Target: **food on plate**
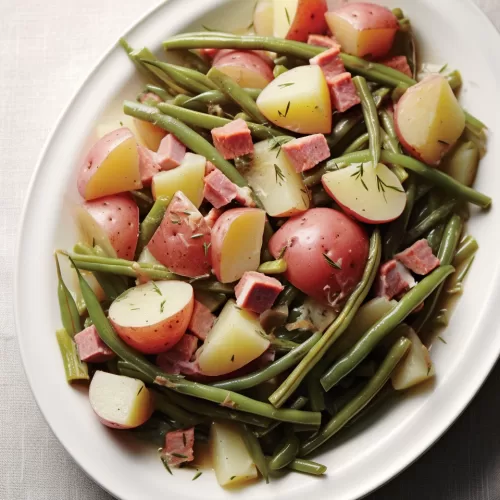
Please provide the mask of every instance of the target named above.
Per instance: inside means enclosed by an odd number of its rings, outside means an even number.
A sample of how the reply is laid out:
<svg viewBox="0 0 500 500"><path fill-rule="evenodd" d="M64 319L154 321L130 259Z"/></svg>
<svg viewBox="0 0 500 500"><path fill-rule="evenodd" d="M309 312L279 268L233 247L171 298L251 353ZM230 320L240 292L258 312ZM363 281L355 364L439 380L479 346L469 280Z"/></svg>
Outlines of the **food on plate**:
<svg viewBox="0 0 500 500"><path fill-rule="evenodd" d="M479 246L474 238L464 234L468 202L486 210L493 200L473 187L486 146L486 126L461 107L454 93L463 80L457 71L428 73L418 66L411 24L401 11L367 3L352 3L330 10L325 0L259 0L253 13L253 33L244 36L209 31L176 35L163 43L168 55L176 50L176 65L159 60L146 48L134 51L124 40L120 42L147 80L137 99L124 101L124 114L97 125L99 139L78 167L77 187L82 199L74 208L79 237L72 251L56 251L57 290L62 327L56 334L67 382L90 383L89 401L99 420L108 427L133 431L162 443L159 457L170 474L176 467L193 468L193 480L200 478L200 442L209 441L211 462L219 485L228 489L258 480L274 481L277 471L324 475L327 467L309 460L309 455L389 393L405 391L432 379L441 368L433 363L430 345L437 329L447 323L452 307L446 298L460 292ZM58 260L69 257L62 271Z"/></svg>

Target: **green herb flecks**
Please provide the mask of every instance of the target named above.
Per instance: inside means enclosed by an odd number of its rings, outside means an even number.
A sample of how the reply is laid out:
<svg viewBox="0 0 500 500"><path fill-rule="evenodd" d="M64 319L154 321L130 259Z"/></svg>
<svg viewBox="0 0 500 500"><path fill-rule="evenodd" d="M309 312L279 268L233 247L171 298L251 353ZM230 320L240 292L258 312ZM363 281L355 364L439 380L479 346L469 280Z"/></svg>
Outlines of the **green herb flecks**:
<svg viewBox="0 0 500 500"><path fill-rule="evenodd" d="M182 459L186 459L189 458L185 455L177 453L171 453L171 456Z"/></svg>
<svg viewBox="0 0 500 500"><path fill-rule="evenodd" d="M199 478L202 474L202 472L198 471L193 478L192 481L194 481Z"/></svg>
<svg viewBox="0 0 500 500"><path fill-rule="evenodd" d="M363 178L364 172L364 165L362 164L361 163L358 167L358 171L352 174L351 173L351 177L355 178L355 180L360 180L364 188L368 191L368 188Z"/></svg>
<svg viewBox="0 0 500 500"><path fill-rule="evenodd" d="M277 259L275 260L279 260L283 258L285 254L285 253L287 250L288 246L284 246L281 250L279 254Z"/></svg>
<svg viewBox="0 0 500 500"><path fill-rule="evenodd" d="M386 195L385 196L386 189L391 189L398 192L404 193L404 190L396 186L389 185L384 182L379 176L380 175L376 175L377 187L378 192L382 192L385 201L387 202Z"/></svg>
<svg viewBox="0 0 500 500"><path fill-rule="evenodd" d="M203 234L199 233L193 235L192 234L191 239L197 239L203 237Z"/></svg>
<svg viewBox="0 0 500 500"><path fill-rule="evenodd" d="M325 253L323 253L323 256L328 265L337 270L341 270L342 268L338 263L334 261Z"/></svg>
<svg viewBox="0 0 500 500"><path fill-rule="evenodd" d="M278 111L278 115L283 118L286 118L288 114L291 105L291 101L288 101L286 108L284 113L279 110Z"/></svg>
<svg viewBox="0 0 500 500"><path fill-rule="evenodd" d="M207 242L203 243L204 254L206 258L208 256L208 252L211 245L211 241L210 243L205 243Z"/></svg>
<svg viewBox="0 0 500 500"><path fill-rule="evenodd" d="M162 292L161 291L154 281L153 280L152 284L154 291L161 296L162 296Z"/></svg>
<svg viewBox="0 0 500 500"><path fill-rule="evenodd" d="M438 336L438 339L445 344L447 344L446 340L442 337L440 336Z"/></svg>
<svg viewBox="0 0 500 500"><path fill-rule="evenodd" d="M279 183L277 184L282 185L282 181L286 180L285 179L285 176L282 171L280 167L276 164L274 164L275 173L276 183Z"/></svg>
<svg viewBox="0 0 500 500"><path fill-rule="evenodd" d="M278 137L273 139L270 142L270 146L269 150L272 151L277 150L276 158L278 158L281 152L281 147L292 139L288 137Z"/></svg>
<svg viewBox="0 0 500 500"><path fill-rule="evenodd" d="M291 25L291 20L289 12L287 8L285 8L285 12L287 20L289 25Z"/></svg>
<svg viewBox="0 0 500 500"><path fill-rule="evenodd" d="M161 460L165 468L169 473L170 475L174 475L173 474L168 463L167 458L161 455L160 456ZM158 451L161 453L162 451L161 447Z"/></svg>
<svg viewBox="0 0 500 500"><path fill-rule="evenodd" d="M166 301L167 300L163 300L160 305L160 313L163 313L164 312L164 308Z"/></svg>
<svg viewBox="0 0 500 500"><path fill-rule="evenodd" d="M290 82L289 83L285 83L281 84L278 85L279 88L286 88L295 84L296 83Z"/></svg>

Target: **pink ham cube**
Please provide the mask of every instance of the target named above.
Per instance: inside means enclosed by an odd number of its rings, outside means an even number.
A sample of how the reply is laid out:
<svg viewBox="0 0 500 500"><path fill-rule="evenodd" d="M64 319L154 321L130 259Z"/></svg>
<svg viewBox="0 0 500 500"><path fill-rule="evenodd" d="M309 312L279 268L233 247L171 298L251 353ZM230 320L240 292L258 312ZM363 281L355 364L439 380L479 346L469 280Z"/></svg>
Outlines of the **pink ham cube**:
<svg viewBox="0 0 500 500"><path fill-rule="evenodd" d="M248 154L252 154L254 150L250 129L245 121L241 119L237 119L222 127L211 129L212 137L216 148L223 156L227 160L234 159Z"/></svg>
<svg viewBox="0 0 500 500"><path fill-rule="evenodd" d="M327 82L330 88L333 105L341 113L360 103L360 99L358 95L350 73L346 72L332 78L328 78Z"/></svg>
<svg viewBox="0 0 500 500"><path fill-rule="evenodd" d="M105 362L111 359L115 356L114 352L101 340L97 331L96 327L92 325L75 335L74 340L76 344L79 356L82 361L90 363L100 363Z"/></svg>
<svg viewBox="0 0 500 500"><path fill-rule="evenodd" d="M291 140L282 146L282 150L286 155L291 164L292 164L297 172L303 172L313 168L322 161L330 157L330 150L324 134L315 134Z"/></svg>
<svg viewBox="0 0 500 500"><path fill-rule="evenodd" d="M421 275L426 275L432 271L440 265L440 261L433 253L426 239L421 239L399 254L395 255L395 259L402 263L405 266L416 274Z"/></svg>
<svg viewBox="0 0 500 500"><path fill-rule="evenodd" d="M326 79L331 79L346 72L345 67L341 58L340 57L340 46L336 46L321 53L310 60L310 65L316 65L320 66L324 74Z"/></svg>
<svg viewBox="0 0 500 500"><path fill-rule="evenodd" d="M186 154L186 148L173 134L167 134L162 140L155 156L155 159L161 170L170 170L179 166L182 162Z"/></svg>
<svg viewBox="0 0 500 500"><path fill-rule="evenodd" d="M142 145L138 145L139 161L139 168L141 177L141 181L144 186L151 186L153 176L161 171L161 167L155 160L155 153L154 153Z"/></svg>
<svg viewBox="0 0 500 500"><path fill-rule="evenodd" d="M181 374L190 374L192 369L192 363L190 362L194 354L198 347L198 339L194 336L186 333L174 347L168 351L159 354L156 359L156 363L161 369L167 373L176 375Z"/></svg>
<svg viewBox="0 0 500 500"><path fill-rule="evenodd" d="M406 267L394 259L393 259L380 266L375 286L376 295L380 297L384 297L390 300L398 296L412 288L416 284L415 280Z"/></svg>
<svg viewBox="0 0 500 500"><path fill-rule="evenodd" d="M411 69L408 63L407 57L403 55L399 56L395 56L391 58L380 61L380 63L386 66L401 72L412 79L412 74Z"/></svg>
<svg viewBox="0 0 500 500"><path fill-rule="evenodd" d="M183 463L194 461L194 454L193 450L195 438L194 431L194 427L184 430L180 430L168 432L165 437L165 446L162 452L162 456L167 462L168 466L178 466Z"/></svg>
<svg viewBox="0 0 500 500"><path fill-rule="evenodd" d="M282 284L276 279L257 272L250 271L245 273L235 288L236 301L238 306L256 313L260 314L272 307L276 299L284 288Z"/></svg>
<svg viewBox="0 0 500 500"><path fill-rule="evenodd" d="M328 48L339 48L340 50L340 46L337 41L334 37L324 36L325 35L310 34L308 38L307 43L310 45L318 46Z"/></svg>
<svg viewBox="0 0 500 500"><path fill-rule="evenodd" d="M205 340L208 334L212 328L216 318L205 305L195 300L193 312L188 328L193 334L201 340Z"/></svg>

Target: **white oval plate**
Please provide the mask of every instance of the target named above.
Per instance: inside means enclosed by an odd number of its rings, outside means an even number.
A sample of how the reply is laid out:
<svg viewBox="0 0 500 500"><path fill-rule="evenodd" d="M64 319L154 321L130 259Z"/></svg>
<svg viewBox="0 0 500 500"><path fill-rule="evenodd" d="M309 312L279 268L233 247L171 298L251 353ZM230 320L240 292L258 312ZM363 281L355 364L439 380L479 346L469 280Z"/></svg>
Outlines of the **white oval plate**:
<svg viewBox="0 0 500 500"><path fill-rule="evenodd" d="M439 343L431 350L438 374L434 386L406 396L403 400L379 413L369 425L355 428L316 458L328 466L328 475L320 480L295 473L266 485L262 483L233 493L219 488L213 474L207 473L192 483L193 471L177 470L172 477L166 473L155 452L118 432L107 430L93 415L85 391L67 386L54 334L60 323L56 295L56 278L52 255L55 248L70 248L76 237L70 214L71 204L78 199L76 188L76 165L91 142L94 125L105 115L115 115L124 96L133 99L141 87L131 64L120 48L114 47L98 64L63 114L42 155L32 182L24 212L17 254L15 301L18 334L25 369L35 397L47 421L60 441L84 470L107 491L122 500L139 500L171 497L182 499L224 499L234 497L262 500L280 498L299 500L305 496L346 500L360 498L395 476L434 443L466 407L485 379L500 353L500 337L498 330L500 224L499 195L488 213L473 213L468 229L480 242L481 248L467 282L466 290L445 334L447 344ZM500 36L471 0L386 0L385 5L402 7L415 26L423 59L461 69L465 84L462 99L463 105L490 126L489 153L482 163L476 187L493 196L500 194L498 99L500 92ZM126 35L133 46L147 45L161 52L161 41L170 35L207 26L226 30L248 26L254 3L249 0L171 0L149 13Z"/></svg>

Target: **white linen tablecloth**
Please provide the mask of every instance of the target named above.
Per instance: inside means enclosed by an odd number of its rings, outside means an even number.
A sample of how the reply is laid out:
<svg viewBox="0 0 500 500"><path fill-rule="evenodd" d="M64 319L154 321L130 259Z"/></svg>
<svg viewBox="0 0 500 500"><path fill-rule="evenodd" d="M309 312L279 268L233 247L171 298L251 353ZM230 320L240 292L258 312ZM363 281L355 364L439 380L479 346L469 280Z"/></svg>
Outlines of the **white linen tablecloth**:
<svg viewBox="0 0 500 500"><path fill-rule="evenodd" d="M62 110L103 52L136 20L159 0L0 0L0 500L103 500L111 498L81 471L55 438L40 414L26 381L17 347L12 300L14 253L21 208L30 178L41 149ZM434 448L403 474L370 498L374 500L400 499L453 500L500 500L500 404L498 400L500 389L500 368L497 367L480 394L457 423ZM500 0L476 0L496 24L500 28Z"/></svg>

